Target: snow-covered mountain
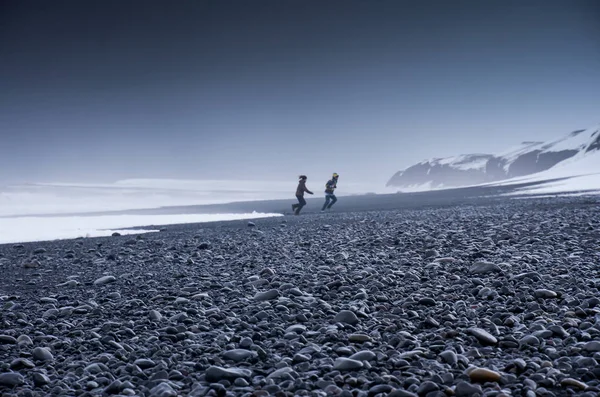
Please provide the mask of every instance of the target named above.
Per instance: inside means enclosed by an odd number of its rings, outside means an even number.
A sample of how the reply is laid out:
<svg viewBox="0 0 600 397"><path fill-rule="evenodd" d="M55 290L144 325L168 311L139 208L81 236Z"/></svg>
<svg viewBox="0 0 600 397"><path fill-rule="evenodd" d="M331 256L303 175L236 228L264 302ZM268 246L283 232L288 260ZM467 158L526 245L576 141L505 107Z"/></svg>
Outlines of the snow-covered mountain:
<svg viewBox="0 0 600 397"><path fill-rule="evenodd" d="M576 159L596 150L600 149L600 125L587 129L574 131L559 139L548 142L537 142L527 141L500 153L494 154L470 154L444 158L435 158L423 161L397 173L388 181L387 186L400 188L400 190L424 190L440 188L458 187L500 181L534 174L547 170L568 159Z"/></svg>

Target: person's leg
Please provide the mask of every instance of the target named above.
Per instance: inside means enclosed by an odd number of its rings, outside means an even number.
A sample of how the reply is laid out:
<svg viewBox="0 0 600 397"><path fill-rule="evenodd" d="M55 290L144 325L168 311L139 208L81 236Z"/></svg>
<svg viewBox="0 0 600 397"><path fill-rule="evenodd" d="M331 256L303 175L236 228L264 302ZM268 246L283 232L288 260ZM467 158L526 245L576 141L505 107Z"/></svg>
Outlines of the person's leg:
<svg viewBox="0 0 600 397"><path fill-rule="evenodd" d="M299 203L296 212L297 216L298 215L302 209L306 204L306 202L304 198L300 196L298 196L298 199Z"/></svg>
<svg viewBox="0 0 600 397"><path fill-rule="evenodd" d="M336 196L332 194L331 197L331 202L328 206L327 208L329 209L330 208L337 202L337 198Z"/></svg>
<svg viewBox="0 0 600 397"><path fill-rule="evenodd" d="M301 198L300 196L296 196L296 197L299 202L292 205L292 210L295 211L296 211L296 210L299 206L299 204L301 202Z"/></svg>
<svg viewBox="0 0 600 397"><path fill-rule="evenodd" d="M324 211L327 207L330 201L330 195L328 194L326 194L325 198L325 202L322 208L322 211Z"/></svg>

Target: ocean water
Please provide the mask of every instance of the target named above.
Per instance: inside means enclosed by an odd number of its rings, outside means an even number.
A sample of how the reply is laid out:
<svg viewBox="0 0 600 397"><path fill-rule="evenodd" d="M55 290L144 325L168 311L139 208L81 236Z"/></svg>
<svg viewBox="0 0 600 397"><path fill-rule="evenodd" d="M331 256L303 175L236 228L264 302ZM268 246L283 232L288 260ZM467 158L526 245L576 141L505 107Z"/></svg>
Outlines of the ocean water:
<svg viewBox="0 0 600 397"><path fill-rule="evenodd" d="M119 232L123 235L128 234L150 233L159 231L154 226L193 223L251 219L281 216L280 214L258 213L254 212L245 214L193 214L171 215L119 215L97 216L52 216L48 217L26 216L0 218L0 244L55 240L60 239L69 239L83 237L90 237L109 236L115 232ZM153 228L142 228L138 230L122 230L126 228L135 227L153 225Z"/></svg>

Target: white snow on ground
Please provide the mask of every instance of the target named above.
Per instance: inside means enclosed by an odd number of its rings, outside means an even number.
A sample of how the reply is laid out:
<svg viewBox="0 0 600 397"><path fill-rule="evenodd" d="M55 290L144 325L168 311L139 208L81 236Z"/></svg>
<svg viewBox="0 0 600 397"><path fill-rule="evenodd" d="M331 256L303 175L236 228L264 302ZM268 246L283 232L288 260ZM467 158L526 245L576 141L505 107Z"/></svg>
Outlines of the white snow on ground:
<svg viewBox="0 0 600 397"><path fill-rule="evenodd" d="M125 228L149 225L155 226L164 225L249 219L279 216L281 214L259 213L250 213L246 214L196 214L174 215L130 215L61 217L26 217L0 218L0 244L5 243L27 242L88 237L109 236L116 231L122 234L131 234L153 232L158 231L153 229L129 230L120 230Z"/></svg>
<svg viewBox="0 0 600 397"><path fill-rule="evenodd" d="M512 163L520 156L524 154L532 151L540 147L545 143L541 142L524 142L517 146L512 147L505 151L497 154L496 156L503 158L506 162L503 168L506 171L508 171Z"/></svg>
<svg viewBox="0 0 600 397"><path fill-rule="evenodd" d="M475 154L471 155L462 155L450 157L440 158L436 158L421 162L420 164L429 164L433 166L438 165L442 166L446 165L457 169L466 170L478 170L485 169L485 167L489 158L489 155L481 154Z"/></svg>
<svg viewBox="0 0 600 397"><path fill-rule="evenodd" d="M568 159L545 171L527 176L507 180L487 185L505 186L529 182L545 182L540 184L520 189L516 192L510 194L552 194L587 191L593 192L600 191L600 151L595 151L586 154L580 157L578 156ZM555 179L566 178L559 180Z"/></svg>
<svg viewBox="0 0 600 397"><path fill-rule="evenodd" d="M597 126L581 131L572 133L565 137L556 140L542 146L543 152L557 152L565 150L580 150L584 148L589 144L592 139L592 135L598 130Z"/></svg>
<svg viewBox="0 0 600 397"><path fill-rule="evenodd" d="M575 177L564 180L553 182L549 182L523 189L518 189L518 191L510 193L509 195L525 194L544 194L548 195L575 192L586 192L590 194L600 194L600 174L593 174L595 175L590 175Z"/></svg>

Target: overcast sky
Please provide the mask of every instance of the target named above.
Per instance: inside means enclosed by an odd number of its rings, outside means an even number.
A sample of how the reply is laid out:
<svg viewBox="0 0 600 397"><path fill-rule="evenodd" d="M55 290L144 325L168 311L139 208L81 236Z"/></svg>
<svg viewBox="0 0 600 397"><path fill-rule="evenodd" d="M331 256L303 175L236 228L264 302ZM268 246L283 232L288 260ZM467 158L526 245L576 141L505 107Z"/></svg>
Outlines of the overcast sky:
<svg viewBox="0 0 600 397"><path fill-rule="evenodd" d="M0 11L0 182L111 181L127 178L294 179L301 173L320 181L333 172L341 173L340 181L386 181L396 171L425 158L475 152L496 152L524 140L547 140L600 122L600 2L593 0L517 0L313 1L262 0L242 1L131 1L125 0L47 1L1 0Z"/></svg>

